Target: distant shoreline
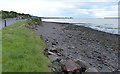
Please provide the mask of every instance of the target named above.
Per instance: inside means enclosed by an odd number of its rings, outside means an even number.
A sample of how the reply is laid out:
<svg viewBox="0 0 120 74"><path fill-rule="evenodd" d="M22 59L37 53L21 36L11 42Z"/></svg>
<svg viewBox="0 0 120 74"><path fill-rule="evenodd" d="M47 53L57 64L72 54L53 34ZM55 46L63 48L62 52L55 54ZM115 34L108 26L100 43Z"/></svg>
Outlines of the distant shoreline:
<svg viewBox="0 0 120 74"><path fill-rule="evenodd" d="M120 19L120 17L104 17L104 19Z"/></svg>

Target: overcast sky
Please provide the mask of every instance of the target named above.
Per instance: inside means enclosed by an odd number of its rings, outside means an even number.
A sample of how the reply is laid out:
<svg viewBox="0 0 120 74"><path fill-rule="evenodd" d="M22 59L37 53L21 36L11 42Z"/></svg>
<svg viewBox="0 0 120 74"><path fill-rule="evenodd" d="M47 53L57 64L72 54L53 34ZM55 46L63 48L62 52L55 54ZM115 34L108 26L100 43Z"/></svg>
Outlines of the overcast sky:
<svg viewBox="0 0 120 74"><path fill-rule="evenodd" d="M81 18L101 18L111 16L118 16L118 1L120 0L18 0L20 1L16 0L0 0L0 10L15 11L17 12L30 14L36 16L65 16Z"/></svg>

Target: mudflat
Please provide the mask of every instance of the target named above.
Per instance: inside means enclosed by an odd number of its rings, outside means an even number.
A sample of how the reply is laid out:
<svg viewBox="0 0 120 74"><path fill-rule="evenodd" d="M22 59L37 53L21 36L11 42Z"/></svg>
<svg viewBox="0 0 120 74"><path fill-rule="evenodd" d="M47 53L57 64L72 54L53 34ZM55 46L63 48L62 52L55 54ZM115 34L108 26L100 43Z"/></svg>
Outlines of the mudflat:
<svg viewBox="0 0 120 74"><path fill-rule="evenodd" d="M93 30L93 29L81 26L74 25L65 23L60 23L46 22L42 22L41 25L40 25L33 29L30 29L42 36L46 43L49 49L61 49L63 50L58 52L62 54L61 56L58 56L63 59L65 59L67 58L75 60L78 59L85 60L83 61L87 62L90 67L94 67L99 70L97 71L104 72L110 72L115 70L118 69L118 38L120 37L119 35L115 35L108 33L102 32L97 30Z"/></svg>

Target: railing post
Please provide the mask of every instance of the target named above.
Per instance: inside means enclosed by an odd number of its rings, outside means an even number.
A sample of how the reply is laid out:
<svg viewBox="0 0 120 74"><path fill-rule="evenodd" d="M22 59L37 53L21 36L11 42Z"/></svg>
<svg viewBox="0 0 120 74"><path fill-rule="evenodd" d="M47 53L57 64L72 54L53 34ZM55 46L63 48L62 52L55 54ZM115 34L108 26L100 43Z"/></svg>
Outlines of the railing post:
<svg viewBox="0 0 120 74"><path fill-rule="evenodd" d="M5 28L7 25L6 24L6 20L4 20L5 24Z"/></svg>

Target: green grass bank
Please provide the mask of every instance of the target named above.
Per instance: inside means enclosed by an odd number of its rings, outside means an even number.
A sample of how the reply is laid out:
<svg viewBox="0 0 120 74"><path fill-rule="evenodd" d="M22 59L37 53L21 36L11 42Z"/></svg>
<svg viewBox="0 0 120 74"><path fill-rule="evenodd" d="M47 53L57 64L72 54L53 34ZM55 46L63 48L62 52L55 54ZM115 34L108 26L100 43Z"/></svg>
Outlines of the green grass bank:
<svg viewBox="0 0 120 74"><path fill-rule="evenodd" d="M43 54L43 50L46 46L43 40L36 34L32 32L32 31L25 27L19 27L19 26L24 24L27 22L25 21L21 22L17 22L17 23L7 27L3 28L2 33L2 71L5 72L50 72L52 71L48 68L48 64L50 64L50 62L47 57Z"/></svg>

